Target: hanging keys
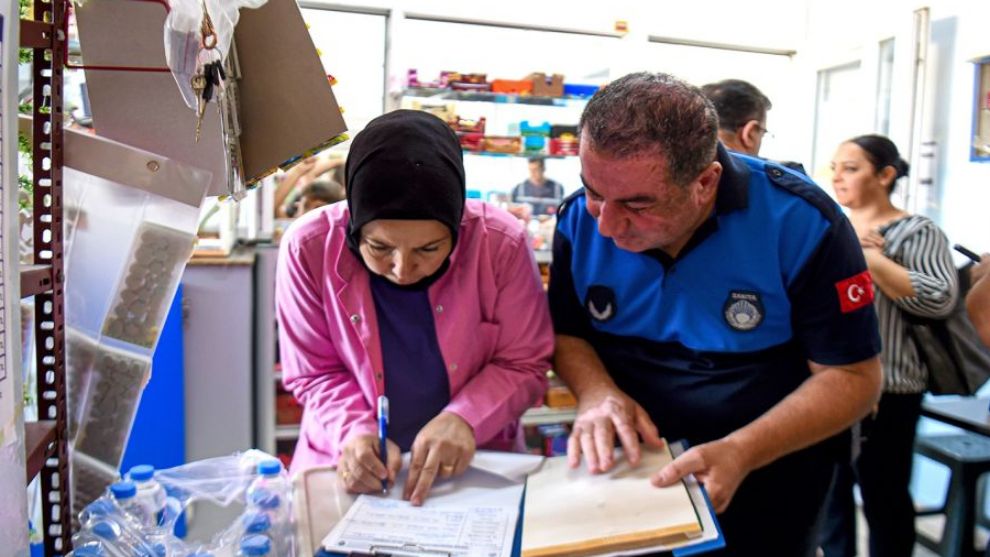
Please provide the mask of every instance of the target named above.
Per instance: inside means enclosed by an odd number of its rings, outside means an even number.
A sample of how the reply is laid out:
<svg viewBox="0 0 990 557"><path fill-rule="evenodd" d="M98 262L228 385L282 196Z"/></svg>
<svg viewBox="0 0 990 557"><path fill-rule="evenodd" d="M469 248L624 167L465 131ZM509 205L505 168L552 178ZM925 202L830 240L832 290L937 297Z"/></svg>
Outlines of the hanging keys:
<svg viewBox="0 0 990 557"><path fill-rule="evenodd" d="M204 73L196 73L191 80L191 85L197 99L197 120L195 132L195 139L198 144L201 132L201 126L205 113L207 100L204 97L208 82Z"/></svg>

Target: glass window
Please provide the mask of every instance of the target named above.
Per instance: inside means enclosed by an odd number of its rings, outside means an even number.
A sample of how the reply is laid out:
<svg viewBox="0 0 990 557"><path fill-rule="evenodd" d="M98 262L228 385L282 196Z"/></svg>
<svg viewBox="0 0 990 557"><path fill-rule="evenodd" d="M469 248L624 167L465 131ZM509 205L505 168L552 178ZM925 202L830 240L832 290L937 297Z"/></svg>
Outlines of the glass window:
<svg viewBox="0 0 990 557"><path fill-rule="evenodd" d="M860 79L860 62L853 63L837 67L819 70L817 80L817 86L813 159L811 170L812 177L820 184L830 184L831 178L830 163L837 147L841 142L863 132L863 121L858 112L850 109L861 104L862 85Z"/></svg>
<svg viewBox="0 0 990 557"><path fill-rule="evenodd" d="M889 135L890 127L891 95L893 70L894 66L895 38L889 38L879 43L877 86L877 94L875 128L876 132L884 135Z"/></svg>
<svg viewBox="0 0 990 557"><path fill-rule="evenodd" d="M327 9L303 8L302 13L310 31L314 44L318 50L325 70L338 81L333 88L338 103L344 111L344 117L352 137L372 119L384 112L385 56L387 17L383 15L337 11Z"/></svg>

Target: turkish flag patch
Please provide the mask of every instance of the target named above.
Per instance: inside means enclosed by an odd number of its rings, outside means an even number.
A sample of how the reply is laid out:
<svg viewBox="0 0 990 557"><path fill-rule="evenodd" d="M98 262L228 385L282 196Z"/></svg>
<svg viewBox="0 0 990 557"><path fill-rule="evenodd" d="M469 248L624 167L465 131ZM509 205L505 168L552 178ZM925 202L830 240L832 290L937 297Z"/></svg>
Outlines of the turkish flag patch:
<svg viewBox="0 0 990 557"><path fill-rule="evenodd" d="M874 299L874 294L872 280L868 270L846 279L840 281L835 284L839 298L841 311L843 313L849 313L872 303Z"/></svg>

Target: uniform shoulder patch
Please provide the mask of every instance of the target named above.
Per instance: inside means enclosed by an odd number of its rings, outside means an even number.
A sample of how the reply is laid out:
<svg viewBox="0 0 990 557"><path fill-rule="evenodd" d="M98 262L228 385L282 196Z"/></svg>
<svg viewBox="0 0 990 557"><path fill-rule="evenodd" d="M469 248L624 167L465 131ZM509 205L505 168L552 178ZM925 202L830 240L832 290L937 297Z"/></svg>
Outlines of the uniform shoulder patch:
<svg viewBox="0 0 990 557"><path fill-rule="evenodd" d="M840 309L842 313L849 313L865 306L872 304L874 297L874 293L872 279L868 270L843 280L837 282L835 285L838 295L840 304Z"/></svg>

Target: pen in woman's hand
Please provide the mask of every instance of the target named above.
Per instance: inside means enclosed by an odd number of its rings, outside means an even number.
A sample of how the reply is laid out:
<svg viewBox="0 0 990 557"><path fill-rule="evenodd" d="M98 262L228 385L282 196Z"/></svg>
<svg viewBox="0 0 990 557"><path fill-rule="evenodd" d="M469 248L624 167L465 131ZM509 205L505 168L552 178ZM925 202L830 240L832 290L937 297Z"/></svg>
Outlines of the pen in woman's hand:
<svg viewBox="0 0 990 557"><path fill-rule="evenodd" d="M377 408L378 430L380 457L387 470L388 468L387 435L388 417L389 413L388 400L386 396L382 395L378 397ZM388 479L387 477L382 480L382 493L387 495L388 485Z"/></svg>

